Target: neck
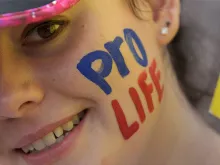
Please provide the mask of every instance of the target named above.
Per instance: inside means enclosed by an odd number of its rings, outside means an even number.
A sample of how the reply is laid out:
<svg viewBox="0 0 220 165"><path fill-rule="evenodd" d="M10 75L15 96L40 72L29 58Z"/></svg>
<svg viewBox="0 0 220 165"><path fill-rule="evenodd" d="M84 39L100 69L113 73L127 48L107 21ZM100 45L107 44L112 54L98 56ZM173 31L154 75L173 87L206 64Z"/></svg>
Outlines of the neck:
<svg viewBox="0 0 220 165"><path fill-rule="evenodd" d="M186 100L183 95L179 88L177 81L171 67L167 67L167 73L165 83L164 99L161 105L161 115L158 124L156 128L151 142L149 147L151 152L145 155L145 159L149 164L156 165L187 165L198 165L196 164L205 165L215 165L219 164L220 144L220 139L218 135L210 128L208 126L193 109Z"/></svg>

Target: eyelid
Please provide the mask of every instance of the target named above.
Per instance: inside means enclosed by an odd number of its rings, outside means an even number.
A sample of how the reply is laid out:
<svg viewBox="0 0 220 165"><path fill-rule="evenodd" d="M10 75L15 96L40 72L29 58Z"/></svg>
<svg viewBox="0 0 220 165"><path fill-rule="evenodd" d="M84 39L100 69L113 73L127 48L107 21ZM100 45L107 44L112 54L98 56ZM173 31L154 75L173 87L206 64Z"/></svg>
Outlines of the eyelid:
<svg viewBox="0 0 220 165"><path fill-rule="evenodd" d="M28 45L30 47L35 46L36 49L36 46L42 46L42 44L52 41L59 36L62 31L66 29L64 28L67 27L70 22L68 21L61 20L59 21L50 20L50 21L45 22L35 26L30 30L26 33L25 32L25 36L22 38L21 42L22 46L26 46ZM33 35L29 33L34 33L36 30L37 29L46 24L48 24L48 23L52 25L59 24L59 26L62 26L61 29L58 30L61 31L51 37L47 39L41 41L31 42L28 43L27 40ZM31 35L28 35L29 34Z"/></svg>
<svg viewBox="0 0 220 165"><path fill-rule="evenodd" d="M60 25L68 24L69 22L69 20L64 16L60 16L62 15L58 16L57 16L49 20L47 20L43 22L36 23L27 25L24 29L22 34L21 35L21 42L22 42L24 38L25 40L25 36L26 38L28 34L34 30L42 25L42 26L49 23L54 23L52 24L56 23L60 23L62 22L64 23Z"/></svg>

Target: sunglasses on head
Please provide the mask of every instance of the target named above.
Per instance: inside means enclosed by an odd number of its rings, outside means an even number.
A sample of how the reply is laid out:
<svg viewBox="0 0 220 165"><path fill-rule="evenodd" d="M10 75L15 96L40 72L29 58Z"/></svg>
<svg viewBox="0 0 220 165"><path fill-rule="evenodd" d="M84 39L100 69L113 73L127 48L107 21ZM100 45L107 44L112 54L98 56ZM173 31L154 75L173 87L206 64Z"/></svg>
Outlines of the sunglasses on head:
<svg viewBox="0 0 220 165"><path fill-rule="evenodd" d="M17 26L23 24L28 24L38 22L43 20L48 19L61 13L70 8L74 5L78 3L80 0L0 0L0 28L4 27L13 26Z"/></svg>

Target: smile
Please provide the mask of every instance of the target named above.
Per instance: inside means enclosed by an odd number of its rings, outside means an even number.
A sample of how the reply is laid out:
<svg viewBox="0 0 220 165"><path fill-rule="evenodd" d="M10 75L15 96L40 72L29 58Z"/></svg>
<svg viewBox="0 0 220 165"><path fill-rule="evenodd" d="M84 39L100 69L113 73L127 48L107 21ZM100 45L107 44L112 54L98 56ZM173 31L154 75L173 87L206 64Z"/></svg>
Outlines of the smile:
<svg viewBox="0 0 220 165"><path fill-rule="evenodd" d="M57 158L65 154L72 145L77 141L77 137L79 136L83 126L86 117L89 110L85 109L76 115L67 118L54 124L47 126L39 131L38 130L36 134L25 136L27 137L22 138L21 144L25 144L25 140L26 141L26 145L22 145L22 146L15 149L16 152L22 155L22 156L28 163L33 165L37 164L49 164ZM47 155L50 155L50 158L48 159Z"/></svg>
<svg viewBox="0 0 220 165"><path fill-rule="evenodd" d="M86 113L86 111L83 111L81 112L73 117L73 118L66 123L62 125L61 125L45 136L37 140L31 144L21 148L22 151L26 154L38 153L45 150L50 149L52 146L61 142L65 139L65 137L77 127L84 117Z"/></svg>

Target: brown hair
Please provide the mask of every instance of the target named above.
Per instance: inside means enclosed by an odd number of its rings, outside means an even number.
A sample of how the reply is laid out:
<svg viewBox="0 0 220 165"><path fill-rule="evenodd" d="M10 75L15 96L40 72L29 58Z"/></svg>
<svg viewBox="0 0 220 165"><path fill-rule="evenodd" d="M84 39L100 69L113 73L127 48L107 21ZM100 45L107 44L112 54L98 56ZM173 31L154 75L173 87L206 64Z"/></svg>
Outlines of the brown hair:
<svg viewBox="0 0 220 165"><path fill-rule="evenodd" d="M133 12L139 19L143 19L142 15L140 14L143 12L147 12L142 10L139 8L140 5L145 6L148 2L148 0L127 0L129 6Z"/></svg>

